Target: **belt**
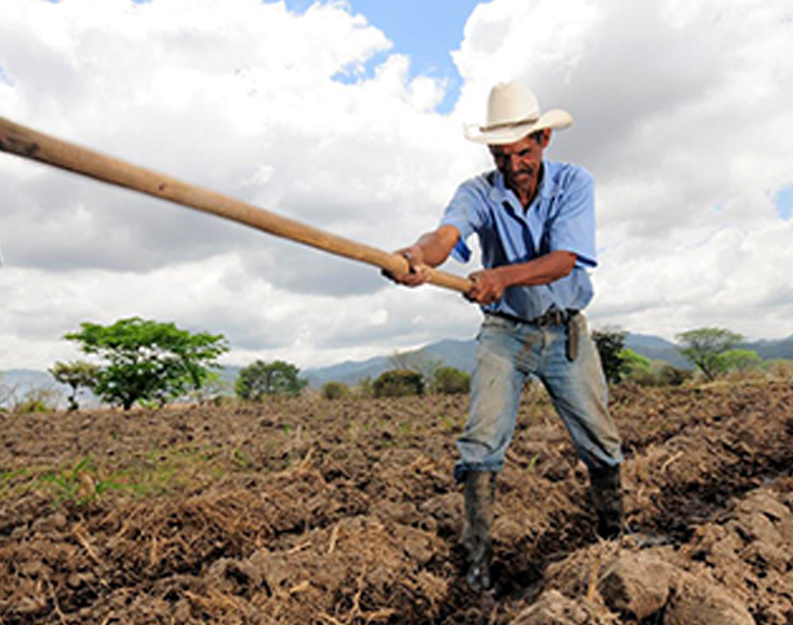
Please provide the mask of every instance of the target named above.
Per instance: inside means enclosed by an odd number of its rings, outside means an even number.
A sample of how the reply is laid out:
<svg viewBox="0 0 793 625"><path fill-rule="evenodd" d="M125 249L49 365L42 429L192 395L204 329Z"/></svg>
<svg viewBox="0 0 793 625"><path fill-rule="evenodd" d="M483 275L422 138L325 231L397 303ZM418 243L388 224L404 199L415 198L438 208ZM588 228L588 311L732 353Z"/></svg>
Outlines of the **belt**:
<svg viewBox="0 0 793 625"><path fill-rule="evenodd" d="M551 309L542 315L533 319L528 320L506 313L499 311L487 311L486 314L505 319L516 323L531 324L539 326L558 325L565 325L569 319L579 312L576 310L571 310L561 311L557 309Z"/></svg>

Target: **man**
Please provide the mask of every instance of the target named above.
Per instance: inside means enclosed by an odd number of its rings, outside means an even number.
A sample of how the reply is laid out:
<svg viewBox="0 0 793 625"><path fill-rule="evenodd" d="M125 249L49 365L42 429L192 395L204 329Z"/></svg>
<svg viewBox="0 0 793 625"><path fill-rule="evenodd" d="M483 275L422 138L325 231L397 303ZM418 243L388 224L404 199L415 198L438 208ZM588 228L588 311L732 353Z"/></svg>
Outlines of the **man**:
<svg viewBox="0 0 793 625"><path fill-rule="evenodd" d="M497 168L465 182L457 189L437 229L420 237L412 246L397 251L409 261L410 273L389 276L401 284L416 286L425 283L429 267L439 266L452 254L466 262L471 254L464 242L472 234L478 234L484 268L469 275L473 285L465 297L481 306L485 316L478 338L476 369L473 376L469 419L464 433L457 442L460 458L455 467L455 478L465 484L465 518L463 537L467 560L467 581L475 588L490 589L490 527L495 490L495 475L502 469L506 450L512 438L522 388L529 374L541 379L571 436L576 452L589 469L593 504L598 518L598 534L607 540L621 536L623 517L619 467L622 461L619 435L607 408L607 390L598 355L581 312L594 296L587 270L596 266L594 184L590 174L578 166L543 159L553 131L573 124L570 114L556 109L541 115L536 97L523 85L512 82L495 85L489 96L486 125L465 131L469 140L488 145Z"/></svg>

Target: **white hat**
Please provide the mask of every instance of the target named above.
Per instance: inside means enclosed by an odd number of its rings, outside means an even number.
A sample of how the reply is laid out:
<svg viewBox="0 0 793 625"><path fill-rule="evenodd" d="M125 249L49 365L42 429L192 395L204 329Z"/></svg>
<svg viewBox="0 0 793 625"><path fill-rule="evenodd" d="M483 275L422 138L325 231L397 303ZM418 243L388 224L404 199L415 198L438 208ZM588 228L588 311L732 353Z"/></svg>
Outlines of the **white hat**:
<svg viewBox="0 0 793 625"><path fill-rule="evenodd" d="M491 90L488 101L486 125L480 126L468 126L464 128L465 137L470 141L492 145L502 145L514 143L537 131L545 129L564 129L573 123L572 116L564 110L556 109L541 114L538 101L534 94L522 84L517 82L497 83Z"/></svg>

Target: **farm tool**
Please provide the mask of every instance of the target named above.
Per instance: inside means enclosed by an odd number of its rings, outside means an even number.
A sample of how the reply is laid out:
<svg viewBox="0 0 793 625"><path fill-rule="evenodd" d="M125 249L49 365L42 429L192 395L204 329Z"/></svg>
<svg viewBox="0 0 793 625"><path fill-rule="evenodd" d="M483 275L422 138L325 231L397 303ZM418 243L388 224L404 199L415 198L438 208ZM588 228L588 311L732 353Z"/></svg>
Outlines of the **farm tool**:
<svg viewBox="0 0 793 625"><path fill-rule="evenodd" d="M0 151L15 155L168 201L243 224L278 237L290 240L337 255L378 267L390 273L404 273L409 271L409 262L404 258L276 214L244 202L93 151L42 133L0 117ZM466 278L433 269L429 273L429 282L434 285L463 293L468 292L474 284Z"/></svg>

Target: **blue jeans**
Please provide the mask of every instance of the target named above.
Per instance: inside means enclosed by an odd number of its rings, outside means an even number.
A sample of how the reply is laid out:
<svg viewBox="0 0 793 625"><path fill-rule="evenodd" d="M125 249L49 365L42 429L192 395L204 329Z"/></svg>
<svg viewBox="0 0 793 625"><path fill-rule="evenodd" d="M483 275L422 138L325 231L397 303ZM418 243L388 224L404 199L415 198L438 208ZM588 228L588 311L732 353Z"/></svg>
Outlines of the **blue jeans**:
<svg viewBox="0 0 793 625"><path fill-rule="evenodd" d="M618 466L623 460L619 434L608 410L608 392L599 357L583 314L578 314L569 322L578 324L578 357L572 362L568 361L566 348L567 334L565 326L553 324L542 326L486 315L478 337L476 369L472 379L470 414L464 434L456 442L461 457L455 467L455 478L462 481L467 471L499 471L503 468L505 453L513 435L521 392L528 375L534 375L543 382L570 435L578 455L589 469L603 469Z"/></svg>

